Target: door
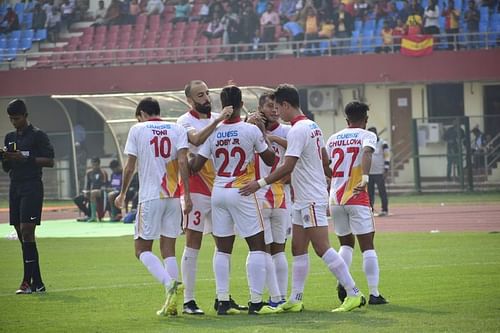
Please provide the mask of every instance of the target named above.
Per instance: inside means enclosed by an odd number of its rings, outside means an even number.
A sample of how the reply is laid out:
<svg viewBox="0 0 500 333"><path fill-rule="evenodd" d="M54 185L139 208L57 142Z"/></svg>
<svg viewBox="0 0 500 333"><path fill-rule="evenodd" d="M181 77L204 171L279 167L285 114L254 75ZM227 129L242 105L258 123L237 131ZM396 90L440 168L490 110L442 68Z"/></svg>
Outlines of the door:
<svg viewBox="0 0 500 333"><path fill-rule="evenodd" d="M391 141L392 145L391 149L392 159L392 165L396 170L401 168L404 163L408 161L411 156L412 150L411 120L412 118L412 108L411 89L407 88L402 89L390 89L390 93Z"/></svg>

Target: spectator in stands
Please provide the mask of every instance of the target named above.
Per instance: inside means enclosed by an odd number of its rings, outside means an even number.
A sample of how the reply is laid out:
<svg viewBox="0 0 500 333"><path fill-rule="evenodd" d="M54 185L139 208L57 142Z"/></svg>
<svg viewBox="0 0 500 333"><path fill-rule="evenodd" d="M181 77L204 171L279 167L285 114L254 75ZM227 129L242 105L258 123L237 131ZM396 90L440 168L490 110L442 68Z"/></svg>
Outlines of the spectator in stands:
<svg viewBox="0 0 500 333"><path fill-rule="evenodd" d="M186 22L189 20L189 16L191 12L191 6L188 2L188 0L181 0L174 6L175 14L175 15L172 21L175 24L179 22ZM162 1L158 0L156 0L160 2Z"/></svg>
<svg viewBox="0 0 500 333"><path fill-rule="evenodd" d="M339 48L339 54L343 54L347 53L350 42L347 38L350 38L352 33L353 27L353 19L350 13L345 10L345 4L341 3L338 11L334 15L333 20L335 27L335 34L336 38L339 38L338 44Z"/></svg>
<svg viewBox="0 0 500 333"><path fill-rule="evenodd" d="M223 45L234 44L238 44L240 40L240 18L237 13L236 9L233 5L229 5L226 12L221 21L224 27L223 40ZM232 54L235 50L235 46L231 46L230 51L231 55L228 56L227 61L233 58Z"/></svg>
<svg viewBox="0 0 500 333"><path fill-rule="evenodd" d="M220 13L216 13L213 19L211 20L206 29L203 33L203 35L209 39L213 39L220 38L223 36L224 32L224 26L222 23Z"/></svg>
<svg viewBox="0 0 500 333"><path fill-rule="evenodd" d="M61 26L65 28L66 31L70 31L69 30L74 19L74 12L75 8L74 6L74 2L70 2L69 0L64 0L63 4L61 6Z"/></svg>
<svg viewBox="0 0 500 333"><path fill-rule="evenodd" d="M110 209L110 221L113 222L120 221L122 217L120 213L120 209L115 206L114 201L117 196L120 192L122 184L122 169L119 162L116 160L112 160L109 165L112 172L110 179L109 186L107 190L108 194L108 205Z"/></svg>
<svg viewBox="0 0 500 333"><path fill-rule="evenodd" d="M94 156L91 160L91 168L86 175L86 190L84 190L82 195L75 197L74 201L77 206L86 216L82 219L78 219L78 221L91 222L96 222L97 218L101 219L104 214L103 196L104 192L103 191L107 185L108 179L107 173L100 167L100 159Z"/></svg>
<svg viewBox="0 0 500 333"><path fill-rule="evenodd" d="M304 8L306 12L305 25L305 41L306 55L315 55L319 49L319 42L308 42L311 41L315 41L318 39L319 25L319 20L317 12L313 5L311 5Z"/></svg>
<svg viewBox="0 0 500 333"><path fill-rule="evenodd" d="M384 22L383 27L381 34L383 42L383 46L382 46L380 51L384 52L385 53L391 53L393 49L394 44L394 40L393 29L390 27L388 22Z"/></svg>
<svg viewBox="0 0 500 333"><path fill-rule="evenodd" d="M268 2L266 10L262 15L260 19L261 31L261 39L263 43L271 43L276 41L275 36L277 27L280 23L279 15L274 9L274 4Z"/></svg>
<svg viewBox="0 0 500 333"><path fill-rule="evenodd" d="M33 12L32 27L35 31L42 29L45 29L47 21L47 17L46 12L42 10L42 6L38 3L37 3L34 8Z"/></svg>
<svg viewBox="0 0 500 333"><path fill-rule="evenodd" d="M48 15L47 20L47 27L48 41L51 42L55 43L59 37L61 21L61 14L59 10L56 6L52 6L51 9L51 13Z"/></svg>
<svg viewBox="0 0 500 333"><path fill-rule="evenodd" d="M193 21L199 21L203 23L206 23L210 21L210 0L204 0L200 7L199 6L199 11L196 13L192 13L195 15L191 15L190 19Z"/></svg>
<svg viewBox="0 0 500 333"><path fill-rule="evenodd" d="M209 7L210 8L209 15L210 20L213 20L217 14L218 15L221 19L225 12L225 11L224 7L222 3L222 0L213 0Z"/></svg>
<svg viewBox="0 0 500 333"><path fill-rule="evenodd" d="M464 14L464 20L467 26L467 33L472 35L467 35L468 43L468 48L474 49L478 47L478 38L477 34L479 30L480 13L476 6L475 0L470 0L468 10Z"/></svg>
<svg viewBox="0 0 500 333"><path fill-rule="evenodd" d="M98 4L98 8L96 9L95 18L95 23L92 25L96 26L101 25L105 25L106 23L106 15L107 11L104 5L104 0L99 0Z"/></svg>
<svg viewBox="0 0 500 333"><path fill-rule="evenodd" d="M242 8L240 19L240 25L239 29L240 33L240 41L243 43L248 44L252 43L253 39L255 35L255 31L258 30L259 24L259 19L254 10L252 4L245 3Z"/></svg>
<svg viewBox="0 0 500 333"><path fill-rule="evenodd" d="M409 15L410 17L411 12L409 4L407 0L403 0L403 7L398 13L398 18L401 19L402 22L407 22Z"/></svg>
<svg viewBox="0 0 500 333"><path fill-rule="evenodd" d="M353 5L355 13L355 17L356 17L364 21L369 11L369 7L368 2L367 4L365 0L355 0L354 5Z"/></svg>
<svg viewBox="0 0 500 333"><path fill-rule="evenodd" d="M421 15L419 15L418 11L419 10L412 7L412 12L408 17L406 24L408 28L407 29L407 34L410 35L414 35L421 34L422 30L422 19Z"/></svg>
<svg viewBox="0 0 500 333"><path fill-rule="evenodd" d="M17 13L9 6L5 15L1 21L0 22L0 33L10 33L11 31L18 30L20 29L19 20Z"/></svg>
<svg viewBox="0 0 500 333"><path fill-rule="evenodd" d="M401 38L407 34L405 25L401 19L398 19L396 25L396 26L393 30L393 36L394 36L393 40L394 46L394 51L396 52L400 52Z"/></svg>
<svg viewBox="0 0 500 333"><path fill-rule="evenodd" d="M297 0L281 0L280 3L278 10L278 11L282 25L283 24L289 21L298 14L297 7Z"/></svg>
<svg viewBox="0 0 500 333"><path fill-rule="evenodd" d="M267 10L268 6L271 3L267 0L257 0L255 7L255 11L258 16L262 16L263 13Z"/></svg>
<svg viewBox="0 0 500 333"><path fill-rule="evenodd" d="M391 29L395 28L397 24L397 20L399 16L394 3L393 2L389 2L388 5L388 10L387 14L385 18L385 23L386 21Z"/></svg>
<svg viewBox="0 0 500 333"><path fill-rule="evenodd" d="M42 6L42 11L43 9L46 13L47 17L51 14L52 10L52 8L54 5L54 0L47 0L49 1L45 1Z"/></svg>
<svg viewBox="0 0 500 333"><path fill-rule="evenodd" d="M459 29L460 11L455 8L454 1L450 0L447 8L443 10L442 15L445 19L445 28L446 34L449 34L448 39L448 50L456 50L460 47L458 46L456 33L457 35L459 33Z"/></svg>
<svg viewBox="0 0 500 333"><path fill-rule="evenodd" d="M291 17L289 22L288 20L288 22L284 24L283 29L288 33L290 37L293 42L292 47L294 51L294 55L298 57L298 51L301 47L301 44L297 43L298 42L302 42L304 39L304 30L301 24L300 24L296 21L296 17Z"/></svg>
<svg viewBox="0 0 500 333"><path fill-rule="evenodd" d="M148 0L147 3L145 10L147 15L161 15L163 12L165 7L164 6L163 2L160 0ZM186 0L182 0L181 2L186 2ZM176 10L176 16L177 14L177 8Z"/></svg>
<svg viewBox="0 0 500 333"><path fill-rule="evenodd" d="M415 12L421 17L423 17L424 13L424 9L420 3L420 0L412 0L412 2L410 6L410 11L411 13L415 13Z"/></svg>
<svg viewBox="0 0 500 333"><path fill-rule="evenodd" d="M439 34L440 32L439 21L439 7L437 3L437 0L430 0L430 2L429 6L425 9L424 16L424 34L433 35ZM452 3L455 0L451 0Z"/></svg>
<svg viewBox="0 0 500 333"><path fill-rule="evenodd" d="M112 0L110 5L108 7L106 13L105 20L105 24L108 25L115 25L120 23L121 21L121 8L120 1L118 0Z"/></svg>

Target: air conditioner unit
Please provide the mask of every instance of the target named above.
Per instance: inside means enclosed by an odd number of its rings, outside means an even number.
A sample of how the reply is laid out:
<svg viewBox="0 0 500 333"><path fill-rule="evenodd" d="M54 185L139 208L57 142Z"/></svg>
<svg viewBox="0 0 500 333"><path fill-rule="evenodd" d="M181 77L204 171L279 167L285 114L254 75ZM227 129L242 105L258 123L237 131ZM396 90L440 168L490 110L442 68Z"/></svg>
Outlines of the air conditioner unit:
<svg viewBox="0 0 500 333"><path fill-rule="evenodd" d="M418 127L419 135L419 139L420 137L425 140L425 143L438 143L443 141L442 138L442 124L440 123L427 123L425 124L420 124Z"/></svg>
<svg viewBox="0 0 500 333"><path fill-rule="evenodd" d="M339 100L339 90L336 88L309 88L308 91L308 108L310 112L319 111L330 111L332 112L338 110Z"/></svg>

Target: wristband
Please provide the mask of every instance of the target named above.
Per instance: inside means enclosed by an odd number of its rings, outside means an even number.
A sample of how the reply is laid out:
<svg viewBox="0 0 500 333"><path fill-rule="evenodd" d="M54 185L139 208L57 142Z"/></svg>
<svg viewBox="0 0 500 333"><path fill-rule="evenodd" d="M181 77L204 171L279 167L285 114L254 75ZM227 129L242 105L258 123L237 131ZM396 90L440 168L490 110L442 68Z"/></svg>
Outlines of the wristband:
<svg viewBox="0 0 500 333"><path fill-rule="evenodd" d="M362 182L366 184L367 183L369 182L369 175L362 175Z"/></svg>
<svg viewBox="0 0 500 333"><path fill-rule="evenodd" d="M267 185L267 183L265 179L266 178L260 178L257 182L260 188L261 188Z"/></svg>

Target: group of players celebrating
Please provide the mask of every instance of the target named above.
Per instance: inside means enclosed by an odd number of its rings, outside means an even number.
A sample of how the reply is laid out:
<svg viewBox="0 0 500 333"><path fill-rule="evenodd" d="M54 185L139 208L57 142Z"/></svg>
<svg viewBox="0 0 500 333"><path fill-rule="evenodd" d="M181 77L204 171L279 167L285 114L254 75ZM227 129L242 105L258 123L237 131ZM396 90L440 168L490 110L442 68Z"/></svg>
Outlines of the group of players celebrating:
<svg viewBox="0 0 500 333"><path fill-rule="evenodd" d="M185 95L192 109L178 119L177 124L161 121L158 101L147 97L138 104L135 115L139 122L130 129L125 149L128 158L123 173L122 189L115 202L121 208L133 174L137 168L140 183L138 211L135 224L135 248L137 257L154 277L166 287L165 305L158 311L158 315L177 315L178 300L184 295L183 313L193 315L205 314L196 303L195 288L198 256L204 234L212 233L216 246L213 263L216 286L215 309L218 315L237 314L243 311L259 315L302 311L304 286L309 270L309 243L338 281L337 289L341 304L333 312L346 312L365 305L367 300L357 287L349 271L356 236L363 255L363 267L369 286L369 304L384 304L388 302L378 292L379 268L373 241L374 235L373 217L366 189L372 154L377 141L376 135L366 130L368 105L352 101L345 108L348 127L330 137L326 144L320 127L301 113L297 88L288 84L279 85L273 92L265 93L259 98L259 110L243 121L241 115L243 104L241 90L235 85L224 86L220 95L222 110L220 114L213 114L208 86L203 81L195 80L186 84ZM230 296L230 261L236 234L245 239L249 249L246 266L250 298L248 306L238 305ZM187 239L181 262L182 283L180 282L175 253L175 240L182 233L180 220ZM329 241L327 214L331 212L341 246L339 253L332 248ZM293 259L291 292L288 297L288 263L284 250L291 229ZM151 252L154 239L160 239L161 259ZM263 294L267 287L269 299L263 300Z"/></svg>

